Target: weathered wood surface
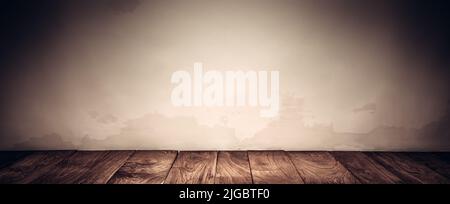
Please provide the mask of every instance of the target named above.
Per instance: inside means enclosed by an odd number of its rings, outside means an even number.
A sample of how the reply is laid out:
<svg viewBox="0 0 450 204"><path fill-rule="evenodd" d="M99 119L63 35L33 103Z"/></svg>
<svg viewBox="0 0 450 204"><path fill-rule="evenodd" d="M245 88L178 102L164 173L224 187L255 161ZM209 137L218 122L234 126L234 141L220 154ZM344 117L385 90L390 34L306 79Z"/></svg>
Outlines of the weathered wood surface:
<svg viewBox="0 0 450 204"><path fill-rule="evenodd" d="M252 184L252 178L250 170L250 166L247 152L243 151L238 152L219 152L218 155L217 167L215 179L215 183L220 184Z"/></svg>
<svg viewBox="0 0 450 204"><path fill-rule="evenodd" d="M52 170L52 168L64 159L71 155L74 151L49 151L45 152L35 152L15 162L11 165L0 170L0 183L9 183L24 184L29 183Z"/></svg>
<svg viewBox="0 0 450 204"><path fill-rule="evenodd" d="M275 184L300 184L305 182L301 178L292 162L286 153L282 151L249 151L248 154L254 183L259 184L266 184L270 183Z"/></svg>
<svg viewBox="0 0 450 204"><path fill-rule="evenodd" d="M53 167L46 173L32 182L33 183L58 184L65 184L76 183L81 179L83 175L92 170L96 163L102 160L110 152L106 151L86 151L82 152L76 152L69 157L63 160Z"/></svg>
<svg viewBox="0 0 450 204"><path fill-rule="evenodd" d="M418 184L422 183L425 184L429 184L448 183L447 179L441 175L426 166L415 161L406 155L398 153L367 153L381 164L387 169L394 173L406 183Z"/></svg>
<svg viewBox="0 0 450 204"><path fill-rule="evenodd" d="M162 184L166 178L171 167L177 155L177 151L139 151L132 155L128 160L116 173L111 179L108 183L117 184Z"/></svg>
<svg viewBox="0 0 450 204"><path fill-rule="evenodd" d="M382 184L402 183L402 180L395 175L391 172L386 169L380 164L367 155L361 152L332 152L332 155L356 177L361 183L365 183Z"/></svg>
<svg viewBox="0 0 450 204"><path fill-rule="evenodd" d="M412 152L402 153L380 152L307 152L263 151L191 151L187 152L167 151L36 151L34 152L0 152L0 183L76 183L147 184L177 183L208 184L226 184L235 183L244 184L253 183L260 184L305 183L309 184L340 183L350 184L355 183L449 183L450 167L449 153L416 153Z"/></svg>
<svg viewBox="0 0 450 204"><path fill-rule="evenodd" d="M351 173L328 152L288 152L289 155L300 175L303 179L305 183L310 184L355 184L359 182Z"/></svg>
<svg viewBox="0 0 450 204"><path fill-rule="evenodd" d="M213 184L215 176L216 168L217 156L217 152L179 152L178 156L172 167L169 172L169 174L166 179L165 183L172 184Z"/></svg>

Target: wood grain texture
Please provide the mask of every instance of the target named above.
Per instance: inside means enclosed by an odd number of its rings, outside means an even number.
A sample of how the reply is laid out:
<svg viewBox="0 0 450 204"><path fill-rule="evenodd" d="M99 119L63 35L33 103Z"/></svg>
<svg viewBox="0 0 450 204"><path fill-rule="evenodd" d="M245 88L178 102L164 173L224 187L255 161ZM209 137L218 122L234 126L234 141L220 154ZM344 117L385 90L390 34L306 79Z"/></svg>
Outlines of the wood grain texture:
<svg viewBox="0 0 450 204"><path fill-rule="evenodd" d="M73 183L88 184L103 184L107 183L116 171L121 167L122 167L127 160L135 151L109 151L105 156L100 159L94 164L90 170L83 174L84 175Z"/></svg>
<svg viewBox="0 0 450 204"><path fill-rule="evenodd" d="M177 155L177 151L138 151L130 157L126 162L114 175L108 182L112 184L162 184L167 176L170 169Z"/></svg>
<svg viewBox="0 0 450 204"><path fill-rule="evenodd" d="M262 183L344 183L368 183L372 184L381 183L449 183L450 167L449 153L400 153L378 152L286 152L281 151L219 152L180 152L178 156L176 151L41 151L29 153L23 157L11 154L4 157L7 162L15 161L0 169L0 183L129 183L204 183L208 184L217 183Z"/></svg>
<svg viewBox="0 0 450 204"><path fill-rule="evenodd" d="M404 153L406 154L410 157L419 162L427 166L435 171L440 174L444 176L448 179L450 179L450 161L447 161L443 159L439 156L439 153L424 153L420 152L422 153Z"/></svg>
<svg viewBox="0 0 450 204"><path fill-rule="evenodd" d="M328 152L288 152L288 154L305 183L310 184L355 184L359 182L353 175Z"/></svg>
<svg viewBox="0 0 450 204"><path fill-rule="evenodd" d="M343 165L362 183L374 184L378 184L401 183L401 179L386 169L381 165L365 154L361 152L331 152L332 155Z"/></svg>
<svg viewBox="0 0 450 204"><path fill-rule="evenodd" d="M208 152L179 152L178 156L166 179L165 183L172 184L213 184L216 170L217 152Z"/></svg>
<svg viewBox="0 0 450 204"><path fill-rule="evenodd" d="M8 167L4 168L0 171L0 183L7 183L24 184L29 183L53 168L56 165L64 159L71 155L74 151L45 151L43 152L35 152L17 161Z"/></svg>
<svg viewBox="0 0 450 204"><path fill-rule="evenodd" d="M447 179L442 176L429 168L428 167L413 160L409 157L404 154L396 153L384 153L379 152L375 153L366 153L383 165L387 169L394 173L406 183L418 183L429 184L444 183L448 183Z"/></svg>
<svg viewBox="0 0 450 204"><path fill-rule="evenodd" d="M107 151L79 151L70 156L59 163L55 166L51 170L35 180L31 183L56 184L69 184L74 183L80 179L84 174L92 169L98 161L105 157L108 153Z"/></svg>
<svg viewBox="0 0 450 204"><path fill-rule="evenodd" d="M285 152L281 151L249 151L248 154L253 181L256 184L279 184L300 183L304 183L291 161Z"/></svg>
<svg viewBox="0 0 450 204"><path fill-rule="evenodd" d="M243 151L228 151L224 152L219 152L218 155L217 167L215 179L215 184L251 184L252 180L247 152Z"/></svg>

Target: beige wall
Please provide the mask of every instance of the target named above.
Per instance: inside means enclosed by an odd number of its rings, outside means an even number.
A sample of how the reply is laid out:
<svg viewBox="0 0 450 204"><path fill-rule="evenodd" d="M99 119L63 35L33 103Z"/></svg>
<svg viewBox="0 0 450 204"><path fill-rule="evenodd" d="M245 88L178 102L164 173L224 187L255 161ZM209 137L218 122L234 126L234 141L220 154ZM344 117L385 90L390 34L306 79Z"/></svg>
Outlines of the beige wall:
<svg viewBox="0 0 450 204"><path fill-rule="evenodd" d="M85 5L76 3L64 5L57 29L37 41L35 46L24 50L12 66L22 67L23 71L14 71L2 81L3 91L0 148L5 149L282 149L309 150L450 150L449 119L449 94L448 69L440 69L441 64L435 63L406 37L408 33L394 13L382 4L352 8L319 1L234 1L131 1L123 5L102 1ZM259 70L276 69L280 71L281 110L279 118L269 119L259 117L259 108L176 108L170 104L170 94L173 86L170 82L171 73L181 69L192 71L194 62L202 62L206 70L221 70L246 69Z"/></svg>

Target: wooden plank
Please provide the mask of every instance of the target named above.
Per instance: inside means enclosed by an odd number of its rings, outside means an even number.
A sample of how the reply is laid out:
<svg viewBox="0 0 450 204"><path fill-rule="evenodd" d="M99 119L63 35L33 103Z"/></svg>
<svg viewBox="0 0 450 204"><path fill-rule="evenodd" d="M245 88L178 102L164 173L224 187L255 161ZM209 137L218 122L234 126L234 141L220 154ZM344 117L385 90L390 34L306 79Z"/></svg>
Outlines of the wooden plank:
<svg viewBox="0 0 450 204"><path fill-rule="evenodd" d="M228 152L219 152L218 155L217 168L215 180L215 184L251 184L252 180L247 152L243 151L230 151L232 152L226 151Z"/></svg>
<svg viewBox="0 0 450 204"><path fill-rule="evenodd" d="M206 151L204 152L179 152L178 156L166 179L165 183L172 184L213 184L215 175L217 158L217 152L211 152Z"/></svg>
<svg viewBox="0 0 450 204"><path fill-rule="evenodd" d="M279 184L300 183L304 183L291 161L284 151L249 151L248 154L252 176L255 184Z"/></svg>
<svg viewBox="0 0 450 204"><path fill-rule="evenodd" d="M310 184L355 184L359 182L353 175L328 152L288 152L288 154L305 183Z"/></svg>
<svg viewBox="0 0 450 204"><path fill-rule="evenodd" d="M98 161L105 157L109 153L106 151L79 151L70 156L59 163L53 168L48 172L31 182L33 183L56 184L69 184L74 183L80 179L84 174L92 169Z"/></svg>
<svg viewBox="0 0 450 204"><path fill-rule="evenodd" d="M9 166L5 168L0 171L0 183L7 183L24 184L29 183L53 168L56 165L64 159L71 155L75 151L45 151L43 152L35 152L21 159Z"/></svg>
<svg viewBox="0 0 450 204"><path fill-rule="evenodd" d="M421 163L427 166L435 171L440 174L444 176L448 179L450 179L450 162L444 160L438 155L439 153L434 154L432 153L407 153L407 155L416 161Z"/></svg>
<svg viewBox="0 0 450 204"><path fill-rule="evenodd" d="M403 154L395 153L378 152L376 153L366 153L383 165L387 169L395 174L400 178L406 183L420 183L429 184L444 183L448 183L447 179L441 175L435 172L426 166L415 161Z"/></svg>
<svg viewBox="0 0 450 204"><path fill-rule="evenodd" d="M18 160L30 154L31 154L31 152L21 151L1 151L0 154L0 169L4 167L8 166Z"/></svg>
<svg viewBox="0 0 450 204"><path fill-rule="evenodd" d="M401 179L392 173L387 170L381 165L365 154L361 152L331 152L332 155L342 164L362 183L376 184L395 183L401 183Z"/></svg>
<svg viewBox="0 0 450 204"><path fill-rule="evenodd" d="M109 151L106 155L97 161L94 166L81 177L73 183L90 184L104 184L108 182L108 181L119 168L122 167L127 160L135 151Z"/></svg>
<svg viewBox="0 0 450 204"><path fill-rule="evenodd" d="M112 184L162 184L167 176L170 169L177 155L177 151L136 151L126 162L114 175L108 182Z"/></svg>

